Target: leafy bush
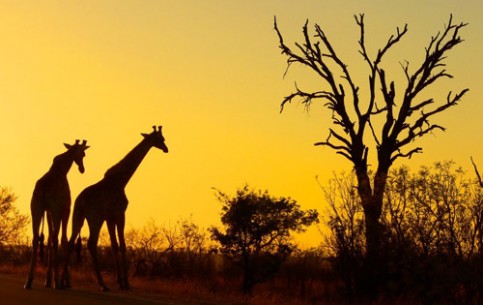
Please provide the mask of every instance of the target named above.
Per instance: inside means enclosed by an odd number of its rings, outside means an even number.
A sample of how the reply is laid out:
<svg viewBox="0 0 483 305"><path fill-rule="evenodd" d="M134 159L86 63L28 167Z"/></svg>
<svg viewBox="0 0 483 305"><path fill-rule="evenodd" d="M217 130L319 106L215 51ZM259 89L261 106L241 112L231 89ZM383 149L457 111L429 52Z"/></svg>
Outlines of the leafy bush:
<svg viewBox="0 0 483 305"><path fill-rule="evenodd" d="M454 161L436 162L432 167L422 167L417 173L411 173L408 168L404 167L393 170L389 176L384 198L384 207L382 216L384 243L384 252L380 254L381 260L383 284L380 293L386 297L407 299L413 302L431 303L436 302L464 303L471 304L482 300L480 279L483 278L482 259L483 202L482 189L475 181L467 178L461 168L455 168ZM363 215L353 193L355 188L354 179L350 173L335 176L324 190L329 204L326 222L332 234L326 240L326 244L335 257L335 267L344 283L347 291L352 295L363 292L364 284L358 276L364 263L363 254L365 250L363 240L364 234Z"/></svg>

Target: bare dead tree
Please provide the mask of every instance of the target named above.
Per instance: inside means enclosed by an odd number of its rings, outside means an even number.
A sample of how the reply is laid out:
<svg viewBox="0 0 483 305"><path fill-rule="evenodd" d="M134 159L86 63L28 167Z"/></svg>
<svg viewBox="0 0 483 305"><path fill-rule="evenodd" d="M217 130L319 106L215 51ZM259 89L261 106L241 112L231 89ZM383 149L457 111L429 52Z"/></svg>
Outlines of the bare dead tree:
<svg viewBox="0 0 483 305"><path fill-rule="evenodd" d="M453 77L445 68L445 60L448 52L463 41L460 35L460 30L465 27L465 23L454 24L451 15L443 30L431 38L425 50L423 61L414 71L410 70L408 61L401 65L407 81L403 94L396 94L396 87L394 81L389 81L385 70L381 64L385 56L408 32L407 24L402 28L397 27L396 31L378 51L374 57L370 56L366 48L364 14L354 16L360 32L359 39L359 52L369 69L368 88L369 95L363 99L348 67L338 55L325 32L318 24L314 25L315 35L309 33L308 20L303 27L303 43L295 43L295 48L291 48L285 42L274 18L274 28L278 35L280 47L283 55L287 56L287 71L294 62L316 72L325 85L321 90L312 92L303 91L297 85L294 92L284 98L281 104L281 112L287 104L297 99L306 106L317 100L325 100L325 105L332 113L332 122L327 139L314 144L330 147L353 164L358 183L357 189L364 211L366 235L366 257L377 261L382 245L382 226L379 220L381 215L384 191L390 167L399 158L410 158L413 154L422 152L422 147L411 147L412 142L436 130L445 131L444 127L429 121L436 115L445 111L459 102L469 89L465 89L455 94L449 92L445 101L437 102L432 98L426 99L420 98L422 92L440 79ZM368 131L376 144L377 160L377 167L372 177L368 170L368 160L369 148L366 144ZM378 131L372 123L379 117L384 122Z"/></svg>

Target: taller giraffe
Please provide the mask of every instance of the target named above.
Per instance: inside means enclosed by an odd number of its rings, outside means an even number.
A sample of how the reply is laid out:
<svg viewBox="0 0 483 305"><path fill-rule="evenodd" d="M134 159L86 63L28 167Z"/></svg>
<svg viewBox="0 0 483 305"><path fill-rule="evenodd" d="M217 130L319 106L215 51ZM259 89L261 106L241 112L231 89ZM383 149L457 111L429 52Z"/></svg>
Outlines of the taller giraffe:
<svg viewBox="0 0 483 305"><path fill-rule="evenodd" d="M143 134L143 140L136 146L118 163L105 172L104 178L95 184L88 187L80 193L75 202L72 224L72 233L68 245L68 250L65 259L62 280L65 287L70 287L70 280L68 270L69 259L76 239L86 218L90 233L87 246L91 254L95 271L101 290L105 291L109 290L102 279L97 258L97 244L102 224L106 221L116 265L117 279L120 289L129 289L126 255L126 247L124 237L125 217L128 201L124 188L152 146L160 149L165 153L169 152L162 134L162 127L153 126L153 132L149 134Z"/></svg>
<svg viewBox="0 0 483 305"><path fill-rule="evenodd" d="M54 286L59 289L58 256L58 237L60 228L62 224L62 245L64 249L67 243L67 225L70 212L71 198L67 175L73 163L77 164L80 173L84 173L84 168L83 159L85 156L85 150L89 148L84 140L80 145L78 139L74 145L64 144L67 149L67 151L55 157L52 165L47 173L36 182L31 201L31 209L33 236L33 246L29 273L24 288L31 289L32 285L37 257L37 252L40 238L39 233L40 224L46 211L49 237L52 248L49 252L47 276L45 286L52 287L52 267L54 270Z"/></svg>

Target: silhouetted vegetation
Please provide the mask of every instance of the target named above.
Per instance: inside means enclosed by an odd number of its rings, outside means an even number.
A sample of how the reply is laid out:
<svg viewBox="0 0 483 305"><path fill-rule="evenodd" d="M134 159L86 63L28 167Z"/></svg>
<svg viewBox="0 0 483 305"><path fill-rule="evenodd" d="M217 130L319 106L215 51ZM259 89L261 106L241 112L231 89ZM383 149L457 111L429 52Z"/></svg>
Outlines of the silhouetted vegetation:
<svg viewBox="0 0 483 305"><path fill-rule="evenodd" d="M24 242L25 236L25 228L29 222L28 216L21 214L15 204L16 198L15 194L9 189L5 187L0 187L0 245L13 245L18 244Z"/></svg>
<svg viewBox="0 0 483 305"><path fill-rule="evenodd" d="M397 168L389 175L384 200L384 209L381 214L381 220L384 224L385 250L380 257L380 263L384 265L381 286L381 295L389 299L403 299L411 303L432 304L479 304L483 301L481 277L483 279L483 193L477 181L466 179L462 169L455 167L454 162L435 163L433 167L422 167L417 173L411 173L407 167ZM364 294L366 287L362 274L364 266L362 256L367 250L363 242L364 230L364 215L354 193L353 174L342 174L333 178L331 184L324 189L329 203L326 220L332 232L325 242L335 257L334 266L343 280L345 288L349 295L356 298Z"/></svg>
<svg viewBox="0 0 483 305"><path fill-rule="evenodd" d="M247 284L245 260L248 255L251 294L245 304L364 304L367 300L364 256L366 252L364 214L357 191L355 172L335 175L323 188L327 203L323 209L323 242L320 248L300 250L290 237L290 230L298 231L315 222L317 211L302 211L293 199L274 198L265 193L252 191L246 187L232 197L218 191L217 198L223 204L221 217L224 230L212 227L208 230L198 227L190 218L160 227L153 220L140 228L131 228L126 234L129 273L135 281L149 280L153 290L218 300L244 298L239 287ZM388 176L381 221L384 225L384 252L380 257L384 272L380 274L381 280L380 289L375 298L375 304L481 304L483 300L483 206L483 191L473 171L468 175L451 161L445 161L413 171L406 167L394 168ZM29 257L29 244L25 240L23 245L3 244L0 251L2 265L26 268ZM111 284L116 281L116 271L108 233L102 231L98 256L101 270ZM80 252L80 260L73 264L74 279L89 276L89 281L93 282L91 258L84 246ZM45 268L46 261L38 268Z"/></svg>
<svg viewBox="0 0 483 305"><path fill-rule="evenodd" d="M202 276L211 270L205 266L207 263L208 244L207 231L199 227L189 219L182 219L175 224L167 227L161 227L156 225L153 220L149 221L142 229L132 229L127 232L126 239L129 249L134 276L141 276L167 278L178 278L178 279Z"/></svg>
<svg viewBox="0 0 483 305"><path fill-rule="evenodd" d="M238 190L236 196L232 198L218 190L218 200L223 204L221 218L224 227L224 232L214 226L210 229L213 239L219 243L221 252L234 260L242 266L243 272L243 291L247 293L258 283L267 279L277 272L281 265L295 248L291 236L291 232L302 232L309 226L318 221L318 212L314 210L303 211L297 203L289 198L273 198L267 192L253 191L246 186L242 189Z"/></svg>
<svg viewBox="0 0 483 305"><path fill-rule="evenodd" d="M303 43L295 43L295 49L286 44L275 20L274 26L279 38L279 46L287 59L288 69L295 63L316 73L323 87L314 91L305 91L296 86L295 92L285 97L281 104L282 111L286 104L298 99L309 108L313 101L323 100L327 108L332 114L332 122L327 139L314 144L329 147L350 161L356 174L357 183L356 187L364 214L366 247L364 272L368 295L374 295L377 291L381 277L385 271L380 263L382 256L386 251L384 236L384 223L381 218L384 208L384 195L389 171L395 160L402 158L408 158L423 151L421 147L413 147L413 141L437 130L446 130L442 126L432 122L436 115L456 105L469 89L465 89L456 94L448 93L444 101L436 102L434 98L426 96L427 89L434 86L441 79L454 77L445 69L445 61L449 51L461 43L460 30L465 27L465 23L454 24L451 15L443 30L432 37L424 50L424 59L411 70L408 60L402 63L402 69L407 82L401 85L403 91L396 91L395 81L389 79L390 75L383 66L387 53L395 47L409 31L406 24L402 29L398 27L395 34L391 35L374 56L369 53L366 38L364 14L354 16L360 32L358 44L361 57L368 69L367 95L363 97L349 67L339 55L323 29L316 23L314 27L314 34L309 33L308 20L303 27ZM376 144L370 151L376 153L377 161L374 172L369 171L369 143Z"/></svg>

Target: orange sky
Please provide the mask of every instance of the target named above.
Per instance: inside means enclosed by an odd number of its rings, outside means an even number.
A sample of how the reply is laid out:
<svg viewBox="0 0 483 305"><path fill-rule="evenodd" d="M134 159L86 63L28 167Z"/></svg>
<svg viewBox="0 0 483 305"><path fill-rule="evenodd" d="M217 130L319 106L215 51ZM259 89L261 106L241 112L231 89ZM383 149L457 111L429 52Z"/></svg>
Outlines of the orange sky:
<svg viewBox="0 0 483 305"><path fill-rule="evenodd" d="M400 45L392 51L387 64L398 80L403 76L398 62L406 60L416 63L421 57L429 38L442 28L451 12L456 22L465 21L470 25L461 32L465 42L449 54L447 70L456 78L443 81L429 92L441 101L449 90L458 91L468 87L470 91L459 106L439 116L436 121L447 128L446 133L438 132L418 142L425 152L403 163L413 167L449 158L470 170L469 155L483 166L481 82L483 67L479 60L483 51L483 4L479 1L310 1L238 1L0 1L0 152L0 185L11 187L18 196L18 206L22 212L29 213L30 197L36 180L48 170L54 156L63 152L63 142L73 143L75 139L87 139L90 146L85 161L86 173L82 175L73 168L69 175L73 199L85 187L98 181L109 167L116 163L141 140L140 132L149 132L153 124L161 124L170 150L168 154L153 150L148 155L127 187L130 203L127 213L128 226L140 227L152 217L159 226L192 216L194 221L204 227L219 223L219 207L212 186L230 194L246 183L256 188L266 189L274 196L290 196L306 208L323 210L324 199L315 177L324 182L335 172L350 170L350 164L328 148L314 147L313 143L326 138L331 115L318 105L308 114L301 105L291 105L280 115L279 108L282 98L292 92L294 83L310 88L319 84L313 73L294 67L284 79L285 59L280 53L276 34L273 29L273 16L277 15L279 26L287 42L301 41L301 28L307 18L323 27L339 53L355 71L356 78L362 88L367 77L357 51L358 30L352 15L361 12L366 13L367 37L370 52L384 43L397 27L409 23L409 32ZM311 234L301 243L316 244L323 239L317 234Z"/></svg>

